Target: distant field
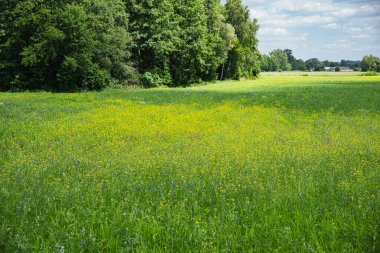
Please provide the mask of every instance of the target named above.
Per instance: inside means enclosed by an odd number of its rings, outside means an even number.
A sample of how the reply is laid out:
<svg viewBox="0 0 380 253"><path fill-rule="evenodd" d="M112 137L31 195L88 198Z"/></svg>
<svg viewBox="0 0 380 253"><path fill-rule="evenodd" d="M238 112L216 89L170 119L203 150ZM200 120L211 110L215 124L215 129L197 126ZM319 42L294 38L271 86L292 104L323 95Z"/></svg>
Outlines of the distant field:
<svg viewBox="0 0 380 253"><path fill-rule="evenodd" d="M380 77L340 76L266 76L253 81L223 82L189 88L133 89L110 89L105 91L74 94L30 93L0 93L0 252L198 252L243 252L247 251L270 252L380 252Z"/></svg>
<svg viewBox="0 0 380 253"><path fill-rule="evenodd" d="M286 71L282 72L263 72L259 74L262 76L299 76L303 75L314 76L359 76L365 72L357 72L353 71L347 72L344 71L340 72L320 71L307 72L297 71Z"/></svg>

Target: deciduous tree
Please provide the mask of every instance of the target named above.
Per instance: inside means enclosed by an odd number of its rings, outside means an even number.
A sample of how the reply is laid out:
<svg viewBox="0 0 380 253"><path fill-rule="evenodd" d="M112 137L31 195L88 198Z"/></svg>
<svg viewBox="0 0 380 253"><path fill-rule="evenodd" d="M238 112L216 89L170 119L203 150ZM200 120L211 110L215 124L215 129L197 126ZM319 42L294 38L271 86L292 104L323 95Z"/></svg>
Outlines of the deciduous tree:
<svg viewBox="0 0 380 253"><path fill-rule="evenodd" d="M0 12L3 33L0 39L0 57L1 61L0 74L1 89L36 89L59 90L94 89L99 89L106 86L115 81L122 82L133 79L135 72L129 61L129 50L131 42L131 38L127 30L128 22L123 3L117 0L111 2L99 0L65 1L40 1L22 0L18 1L4 0Z"/></svg>
<svg viewBox="0 0 380 253"><path fill-rule="evenodd" d="M258 28L257 20L255 19L251 20L249 9L243 5L241 0L227 0L225 7L226 11L226 22L230 24L234 27L237 39L229 53L227 64L226 78L232 78L237 79L241 77L246 77L250 78L258 75L260 69L259 62L259 53L257 48L258 42L256 35Z"/></svg>

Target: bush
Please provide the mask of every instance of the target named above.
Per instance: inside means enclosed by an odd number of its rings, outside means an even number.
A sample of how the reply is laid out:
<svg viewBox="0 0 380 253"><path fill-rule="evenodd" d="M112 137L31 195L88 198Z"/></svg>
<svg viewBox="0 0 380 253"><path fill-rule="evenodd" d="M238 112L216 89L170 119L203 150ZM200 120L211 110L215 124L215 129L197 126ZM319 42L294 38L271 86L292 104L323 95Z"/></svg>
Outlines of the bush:
<svg viewBox="0 0 380 253"><path fill-rule="evenodd" d="M144 86L148 88L154 87L158 87L162 85L162 79L157 74L150 72L146 72L142 75L141 80L141 81Z"/></svg>
<svg viewBox="0 0 380 253"><path fill-rule="evenodd" d="M377 72L373 71L368 71L364 73L360 76L376 76L377 74Z"/></svg>

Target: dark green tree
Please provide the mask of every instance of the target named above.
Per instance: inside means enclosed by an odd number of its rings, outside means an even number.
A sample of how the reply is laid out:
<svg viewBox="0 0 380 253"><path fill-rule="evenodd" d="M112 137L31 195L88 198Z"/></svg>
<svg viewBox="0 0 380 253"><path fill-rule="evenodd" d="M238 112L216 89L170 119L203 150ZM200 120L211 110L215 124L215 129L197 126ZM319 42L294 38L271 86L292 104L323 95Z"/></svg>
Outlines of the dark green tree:
<svg viewBox="0 0 380 253"><path fill-rule="evenodd" d="M270 56L278 62L278 69L275 70L278 71L288 71L292 69L292 68L289 62L288 61L288 56L286 52L280 49L276 49L270 53Z"/></svg>
<svg viewBox="0 0 380 253"><path fill-rule="evenodd" d="M12 89L41 89L61 91L83 89L99 89L108 85L112 82L130 82L136 74L129 61L129 50L131 38L127 30L128 22L123 3L117 0L111 2L99 0L65 1L55 1L51 0L41 1L22 0L22 1L3 0L0 14L3 32L0 38L0 77L1 89L5 90Z"/></svg>
<svg viewBox="0 0 380 253"><path fill-rule="evenodd" d="M265 72L270 71L269 68L269 56L268 56L264 54L262 55L260 55L259 62L260 66L260 70Z"/></svg>
<svg viewBox="0 0 380 253"><path fill-rule="evenodd" d="M291 66L291 70L296 70L296 59L293 55L293 53L291 49L285 49L284 52L286 53L288 62Z"/></svg>
<svg viewBox="0 0 380 253"><path fill-rule="evenodd" d="M207 80L213 80L218 78L218 76L221 76L221 68L220 68L227 59L229 50L230 51L233 40L236 39L235 31L231 25L225 23L225 18L223 12L223 7L220 3L220 0L204 0L205 10L207 17L208 39L208 43L211 48L210 54L208 55L208 59L206 59L206 68L203 74L202 79Z"/></svg>
<svg viewBox="0 0 380 253"><path fill-rule="evenodd" d="M306 69L305 62L301 59L297 59L295 62L294 66L294 70L305 71Z"/></svg>
<svg viewBox="0 0 380 253"><path fill-rule="evenodd" d="M172 84L172 79L170 71L170 57L177 52L181 40L179 22L177 15L175 14L173 0L125 0L126 5L126 9L129 15L130 23L129 29L133 37L133 46L132 51L134 60L137 64L139 71L142 75L142 80L146 86L151 86L168 85Z"/></svg>
<svg viewBox="0 0 380 253"><path fill-rule="evenodd" d="M380 72L380 61L379 57L373 56L374 55L370 55L368 56L364 56L362 60L362 64L361 65L362 71L375 71Z"/></svg>
<svg viewBox="0 0 380 253"><path fill-rule="evenodd" d="M138 64L139 70L142 74L142 80L147 86L170 85L186 85L203 80L212 80L217 78L218 67L225 61L230 44L224 36L226 27L223 14L223 9L219 0L195 0L191 1L157 0L125 0L127 11L130 15L130 30L134 39L133 58Z"/></svg>
<svg viewBox="0 0 380 253"><path fill-rule="evenodd" d="M311 58L306 61L305 62L306 69L312 71L319 71L323 70L325 66L324 66L323 62L320 62L319 59L315 58Z"/></svg>
<svg viewBox="0 0 380 253"><path fill-rule="evenodd" d="M207 73L208 65L207 61L213 53L212 48L209 44L208 36L207 17L203 0L194 0L190 1L184 0L174 1L175 10L180 28L180 41L177 50L177 52L170 57L170 67L174 85L177 86L181 85L184 86L201 81L201 76L205 73Z"/></svg>
<svg viewBox="0 0 380 253"><path fill-rule="evenodd" d="M261 55L260 59L260 63L261 71L269 71L267 72L276 71L281 71L279 59L271 55L267 55L263 54L265 55Z"/></svg>

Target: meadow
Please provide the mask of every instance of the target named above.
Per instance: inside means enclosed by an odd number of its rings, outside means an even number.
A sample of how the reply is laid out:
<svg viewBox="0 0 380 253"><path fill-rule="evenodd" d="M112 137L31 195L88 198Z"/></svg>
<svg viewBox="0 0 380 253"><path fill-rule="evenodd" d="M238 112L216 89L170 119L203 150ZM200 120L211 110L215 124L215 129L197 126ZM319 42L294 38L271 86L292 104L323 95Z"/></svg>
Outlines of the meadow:
<svg viewBox="0 0 380 253"><path fill-rule="evenodd" d="M62 93L58 94L42 92L0 93L0 252L296 252L380 252L380 76L371 77L338 75L334 76L263 76L256 80L219 82L187 88L127 89L108 89L102 92Z"/></svg>

